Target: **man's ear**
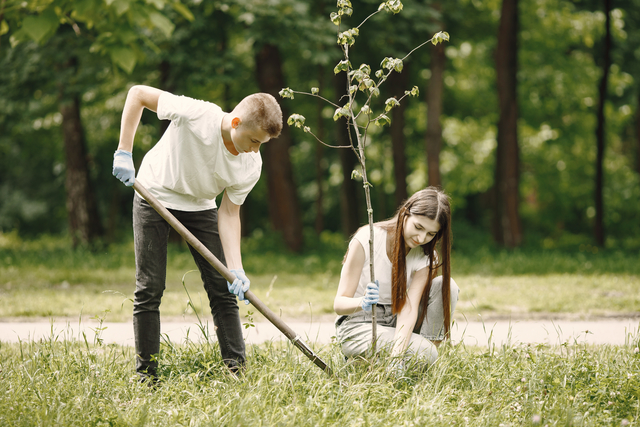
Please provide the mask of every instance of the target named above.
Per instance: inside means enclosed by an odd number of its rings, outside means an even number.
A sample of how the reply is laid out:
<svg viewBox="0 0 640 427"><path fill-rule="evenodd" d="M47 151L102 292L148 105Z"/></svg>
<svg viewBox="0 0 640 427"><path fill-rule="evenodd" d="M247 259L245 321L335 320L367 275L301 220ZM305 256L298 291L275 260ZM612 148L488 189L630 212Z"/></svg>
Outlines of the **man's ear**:
<svg viewBox="0 0 640 427"><path fill-rule="evenodd" d="M231 122L232 126L233 129L237 129L238 127L241 123L241 119L238 117L234 117Z"/></svg>

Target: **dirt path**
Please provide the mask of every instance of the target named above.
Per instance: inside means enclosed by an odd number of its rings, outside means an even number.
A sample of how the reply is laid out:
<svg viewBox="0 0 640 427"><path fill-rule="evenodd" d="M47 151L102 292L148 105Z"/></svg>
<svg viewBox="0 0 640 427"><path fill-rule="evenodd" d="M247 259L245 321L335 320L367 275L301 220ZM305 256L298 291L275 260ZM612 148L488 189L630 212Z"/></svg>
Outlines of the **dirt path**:
<svg viewBox="0 0 640 427"><path fill-rule="evenodd" d="M481 322L458 321L452 328L452 337L455 342L481 346L523 343L539 343L557 345L568 341L569 343L608 344L620 345L637 343L639 338L640 319L634 318L625 319L567 320L500 320ZM112 343L133 346L133 331L131 323L106 322L101 325L95 321L77 322L55 320L34 322L0 322L0 342L14 342L47 339L84 341L84 335L90 344L96 341L96 335L107 344ZM309 344L326 344L331 342L336 332L332 322L289 322L289 326L295 331ZM195 322L183 322L170 321L162 323L162 334L175 343L182 343L187 337L196 342L204 338L200 328ZM245 329L245 339L248 344L256 344L271 340L288 340L271 323L257 322L255 326ZM208 334L215 338L212 321L204 326L209 329Z"/></svg>

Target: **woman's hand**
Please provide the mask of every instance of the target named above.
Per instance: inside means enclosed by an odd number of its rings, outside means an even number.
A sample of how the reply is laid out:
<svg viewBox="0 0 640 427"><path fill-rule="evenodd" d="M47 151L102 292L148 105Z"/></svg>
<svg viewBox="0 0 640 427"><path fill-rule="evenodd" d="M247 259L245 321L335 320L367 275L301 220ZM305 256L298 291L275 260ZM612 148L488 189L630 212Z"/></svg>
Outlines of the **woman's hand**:
<svg viewBox="0 0 640 427"><path fill-rule="evenodd" d="M361 302L361 308L366 312L371 312L373 304L377 304L379 300L379 283L376 279L375 283L373 282L368 283L365 294Z"/></svg>

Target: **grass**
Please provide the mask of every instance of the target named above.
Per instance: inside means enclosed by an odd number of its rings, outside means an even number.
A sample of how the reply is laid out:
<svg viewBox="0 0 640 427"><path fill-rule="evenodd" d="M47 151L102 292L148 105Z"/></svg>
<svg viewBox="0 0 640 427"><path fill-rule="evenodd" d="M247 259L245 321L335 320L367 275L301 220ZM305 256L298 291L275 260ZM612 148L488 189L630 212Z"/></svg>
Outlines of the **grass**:
<svg viewBox="0 0 640 427"><path fill-rule="evenodd" d="M638 316L640 311L640 265L637 254L610 250L597 252L597 248L583 245L573 251L525 250L508 252L483 248L453 253L453 275L462 290L456 316L472 320L480 316L486 319L509 316L516 318L539 317L567 317ZM67 239L44 237L34 241L24 241L14 234L0 234L0 318L32 319L46 317L77 319L80 314L87 319L108 311L108 321L130 321L133 293L135 286L135 269L132 243L113 245L99 251L72 250ZM333 319L332 305L338 281L345 242L341 236L326 233L314 240L314 247L299 255L289 253L272 239L254 237L243 242L245 268L251 279L253 292L274 311L287 320ZM183 286L183 279L197 310L208 315L208 302L197 272L188 273L196 267L186 246L170 245L167 284L161 309L164 318L195 319ZM241 304L241 316L246 315L249 308ZM258 313L255 321L264 320Z"/></svg>
<svg viewBox="0 0 640 427"><path fill-rule="evenodd" d="M413 364L400 378L389 369L389 358L345 361L336 344L310 345L330 365L339 379L328 377L289 343L273 342L247 346L248 367L239 379L228 373L221 360L218 345L214 341L172 343L164 341L159 360L160 385L153 390L138 382L133 373L134 356L132 347L74 340L62 333L37 342L0 343L0 426L60 425L71 426L238 426L271 425L288 426L327 425L344 426L377 425L438 426L636 426L640 417L640 353L636 335L623 346L592 346L574 341L555 346L511 344L500 347L441 346L439 360L429 368ZM639 254L609 251L597 253L587 246L573 251L497 251L484 248L454 254L453 272L462 292L456 315L471 319L475 316L568 316L638 315ZM15 317L27 320L36 317L92 317L109 310L108 320L129 321L134 283L133 250L131 244L115 245L98 252L69 249L66 240L46 237L35 241L22 241L15 235L0 235L0 318ZM252 289L266 304L286 318L333 317L331 306L337 284L344 241L337 236L323 235L317 242L317 250L293 256L269 241L250 239L244 243L245 266L252 279ZM162 307L163 315L195 318L182 283L186 286L198 312L209 312L197 272L185 274L194 268L186 247L170 247L168 281ZM250 308L240 304L243 317Z"/></svg>
<svg viewBox="0 0 640 427"><path fill-rule="evenodd" d="M248 348L248 367L238 380L223 367L216 342L162 344L159 370L160 384L155 390L137 382L133 374L133 356L131 347L61 340L53 335L49 340L0 345L0 426L60 425L71 426L228 426L276 425L281 426L383 426L396 425L419 426L603 426L638 425L640 393L640 358L636 341L623 346L591 346L567 342L560 346L524 345L482 349L462 345L441 347L439 360L429 368L414 364L403 376L397 376L388 369L389 360L383 356L373 361L353 360L345 363L335 343L314 350L332 366L339 381L324 374L291 345L268 343Z"/></svg>

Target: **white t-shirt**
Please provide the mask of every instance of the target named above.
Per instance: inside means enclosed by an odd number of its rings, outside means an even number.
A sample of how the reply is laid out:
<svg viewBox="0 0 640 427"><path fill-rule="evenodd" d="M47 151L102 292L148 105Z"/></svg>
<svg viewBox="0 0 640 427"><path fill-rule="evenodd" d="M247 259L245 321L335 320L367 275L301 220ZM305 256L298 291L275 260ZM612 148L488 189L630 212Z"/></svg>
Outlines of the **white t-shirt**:
<svg viewBox="0 0 640 427"><path fill-rule="evenodd" d="M224 145L221 130L222 119L225 114L218 106L212 103L164 92L159 97L157 113L158 118L171 120L170 125L160 140L145 156L140 167L136 180L145 187L167 208L185 211L200 211L216 208L215 198L225 190L230 200L237 205L241 205L260 177L262 161L259 153L242 153L234 157Z"/></svg>
<svg viewBox="0 0 640 427"><path fill-rule="evenodd" d="M385 305L392 305L391 288L392 265L387 253L386 248L387 232L378 226L374 225L374 265L375 277L379 284L379 300L378 304ZM370 230L368 224L358 230L353 239L361 244L365 253L365 262L354 297L355 298L361 297L365 294L366 286L370 281L370 269L369 262L370 258L369 243ZM406 257L407 279L407 289L409 288L415 272L428 266L428 256L425 255L421 247L419 246L410 250Z"/></svg>

